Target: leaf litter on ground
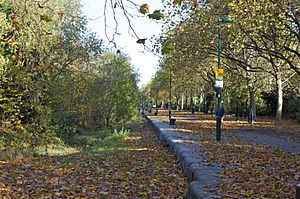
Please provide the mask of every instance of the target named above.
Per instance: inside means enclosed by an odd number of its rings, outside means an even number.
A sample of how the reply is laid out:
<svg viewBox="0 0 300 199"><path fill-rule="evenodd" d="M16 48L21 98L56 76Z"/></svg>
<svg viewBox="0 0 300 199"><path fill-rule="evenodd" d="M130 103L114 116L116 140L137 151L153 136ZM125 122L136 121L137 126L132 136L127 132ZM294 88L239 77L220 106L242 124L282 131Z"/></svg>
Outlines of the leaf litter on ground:
<svg viewBox="0 0 300 199"><path fill-rule="evenodd" d="M217 198L295 198L295 190L296 184L300 183L300 154L296 152L287 152L265 145L245 142L241 139L239 131L246 130L260 133L300 142L300 129L298 124L290 120L284 122L282 128L277 130L271 118L258 118L258 121L252 125L248 124L246 120L235 121L235 118L227 117L223 123L222 130L222 142L215 142L215 117L198 113L193 115L187 112L181 112L173 111L173 115L176 119L176 126L177 130L190 134L198 135L203 144L203 148L198 152L205 154L207 158L203 163L209 165L218 165L224 167L224 171L219 173L220 181L218 185L214 187L209 187L204 191L211 192ZM168 123L168 115L167 111L160 111L160 114L156 118Z"/></svg>
<svg viewBox="0 0 300 199"><path fill-rule="evenodd" d="M152 128L145 122L144 124L131 131L131 133L120 141L121 148L116 147L116 143L113 147L106 145L106 150L102 150L102 146L94 146L84 152L65 156L43 157L2 162L0 162L0 168L1 172L0 181L0 197L3 198L184 198L187 193L187 186L188 182L181 169L177 160L165 147L161 145Z"/></svg>

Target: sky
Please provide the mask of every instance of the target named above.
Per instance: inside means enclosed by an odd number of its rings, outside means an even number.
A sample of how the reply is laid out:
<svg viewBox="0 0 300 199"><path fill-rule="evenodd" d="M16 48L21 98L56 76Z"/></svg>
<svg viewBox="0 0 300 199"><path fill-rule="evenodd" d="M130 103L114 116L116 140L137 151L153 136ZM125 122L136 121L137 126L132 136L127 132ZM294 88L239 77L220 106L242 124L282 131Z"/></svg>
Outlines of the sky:
<svg viewBox="0 0 300 199"><path fill-rule="evenodd" d="M113 34L115 25L112 10L116 11L116 15L118 24L118 32L119 34L115 36L115 41L118 46L117 47L122 53L127 54L130 58L136 72L138 72L140 81L138 85L140 87L145 84L149 82L154 75L156 70L158 67L158 63L159 57L150 52L144 50L144 45L135 43L138 39L131 34L128 33L129 26L126 17L124 17L122 9L117 6L114 10L110 6L110 0L108 0L109 4L107 6L106 17L107 23L107 36L111 39ZM108 40L105 35L105 19L104 14L105 0L81 0L83 7L83 14L86 15L89 20L88 26L91 31L96 32L100 39ZM132 26L140 39L144 38L148 38L145 45L150 47L150 43L149 39L154 35L159 35L161 28L162 24L150 20L146 17L135 17L130 19ZM163 8L161 0L157 0L153 1L149 1L150 11L158 10ZM137 9L132 9L128 8L127 10L132 14L141 16ZM147 3L146 1L137 0L133 0L133 2L139 5ZM127 0L122 1L127 5L133 7L133 6L127 3L126 4ZM104 47L108 47L105 44Z"/></svg>

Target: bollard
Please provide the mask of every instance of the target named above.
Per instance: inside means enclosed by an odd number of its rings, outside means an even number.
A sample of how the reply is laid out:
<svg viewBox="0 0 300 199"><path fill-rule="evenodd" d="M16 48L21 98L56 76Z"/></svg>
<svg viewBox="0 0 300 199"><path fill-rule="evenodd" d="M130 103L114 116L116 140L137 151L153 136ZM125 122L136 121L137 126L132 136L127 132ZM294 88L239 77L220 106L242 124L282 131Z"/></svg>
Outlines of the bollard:
<svg viewBox="0 0 300 199"><path fill-rule="evenodd" d="M176 119L175 118L171 118L169 122L170 125L175 125L175 124Z"/></svg>
<svg viewBox="0 0 300 199"><path fill-rule="evenodd" d="M300 184L297 184L296 187L296 199L300 199Z"/></svg>

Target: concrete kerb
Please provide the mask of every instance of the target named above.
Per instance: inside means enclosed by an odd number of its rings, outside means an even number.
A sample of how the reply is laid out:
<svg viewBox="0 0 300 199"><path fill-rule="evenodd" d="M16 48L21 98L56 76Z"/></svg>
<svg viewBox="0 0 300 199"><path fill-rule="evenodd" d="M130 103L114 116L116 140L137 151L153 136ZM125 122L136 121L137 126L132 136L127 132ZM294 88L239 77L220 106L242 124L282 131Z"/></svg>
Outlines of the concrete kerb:
<svg viewBox="0 0 300 199"><path fill-rule="evenodd" d="M162 133L159 129L159 137L160 141L164 144L166 144L166 137L169 136L169 135L163 132Z"/></svg>
<svg viewBox="0 0 300 199"><path fill-rule="evenodd" d="M160 133L161 132L159 128L158 129L154 123L154 121L150 119L150 118L145 115L143 115L148 121L152 126L153 127L154 127L155 132L158 137Z"/></svg>
<svg viewBox="0 0 300 199"><path fill-rule="evenodd" d="M192 173L192 181L199 181L203 183L201 184L215 184L217 183L219 179L218 177L213 175L214 173L222 171L221 170L221 168L217 167L212 167L207 168L202 168L194 169Z"/></svg>
<svg viewBox="0 0 300 199"><path fill-rule="evenodd" d="M216 184L219 178L214 176L215 173L221 171L221 168L213 167L205 167L202 163L204 156L196 155L200 153L195 151L197 147L202 145L196 145L190 149L187 144L184 144L185 139L182 133L176 132L174 126L169 125L167 124L163 124L158 121L154 121L150 118L146 116L146 117L150 122L156 131L158 136L162 143L170 147L170 151L178 158L181 166L185 174L191 181L189 185L189 190L187 196L188 199L194 199L203 198L201 199L211 198L209 194L205 193L203 190L204 186L209 185ZM163 127L165 127L165 133Z"/></svg>
<svg viewBox="0 0 300 199"><path fill-rule="evenodd" d="M193 164L201 164L201 163L203 159L197 158L195 158L191 156L185 156L187 157L183 157L182 162L181 160L184 169L187 170L191 170L190 166ZM192 178L190 177L189 177L190 179Z"/></svg>
<svg viewBox="0 0 300 199"><path fill-rule="evenodd" d="M174 139L174 135L166 134L162 137L164 139L162 140L166 145L170 146L172 144L177 144L171 141Z"/></svg>
<svg viewBox="0 0 300 199"><path fill-rule="evenodd" d="M179 147L174 151L177 158L178 157L180 159L182 153L194 153L196 152L184 146L180 146L182 147Z"/></svg>
<svg viewBox="0 0 300 199"><path fill-rule="evenodd" d="M190 179L192 179L192 175L187 175L190 173L191 173L190 165L197 163L199 163L200 165L201 161L201 160L194 158L190 156L186 156L188 157L184 157L180 162L180 164L183 169L186 176Z"/></svg>
<svg viewBox="0 0 300 199"><path fill-rule="evenodd" d="M171 152L174 154L176 154L176 151L180 148L184 147L184 144L182 143L178 143L172 142L169 140L168 139L168 143L170 147Z"/></svg>
<svg viewBox="0 0 300 199"><path fill-rule="evenodd" d="M170 151L174 154L175 154L175 150L179 147L183 146L183 144L176 143L168 141L167 144L168 145L170 146Z"/></svg>
<svg viewBox="0 0 300 199"><path fill-rule="evenodd" d="M202 182L198 181L192 181L189 185L187 197L189 199L210 199L211 197L206 195L203 190L203 186Z"/></svg>

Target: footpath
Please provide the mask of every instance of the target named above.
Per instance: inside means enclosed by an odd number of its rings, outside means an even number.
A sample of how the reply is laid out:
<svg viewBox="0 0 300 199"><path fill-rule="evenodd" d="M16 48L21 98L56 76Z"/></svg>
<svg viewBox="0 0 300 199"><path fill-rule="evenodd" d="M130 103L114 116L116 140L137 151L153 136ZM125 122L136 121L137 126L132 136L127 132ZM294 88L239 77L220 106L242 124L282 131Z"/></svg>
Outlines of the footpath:
<svg viewBox="0 0 300 199"><path fill-rule="evenodd" d="M206 164L204 159L208 158L204 154L200 152L202 147L203 147L202 143L196 135L180 132L176 130L176 126L161 122L152 116L146 116L152 124L156 131L157 135L162 143L163 144L169 147L171 152L179 159L181 167L183 168L184 173L190 181L189 185L189 189L187 197L189 199L196 199L200 198L202 199L215 198L212 194L204 190L206 189L204 188L213 187L218 184L220 179L216 174L222 171L227 167L222 167L215 165ZM258 133L250 132L246 131L242 131L241 133L243 141L250 142L254 142L260 144L269 145L276 148L286 151L293 152L300 152L300 144L291 141L276 137L272 136L262 135ZM297 192L297 199L300 197L300 193ZM296 190L300 192L300 187Z"/></svg>
<svg viewBox="0 0 300 199"><path fill-rule="evenodd" d="M261 134L256 132L243 130L241 133L243 140L248 141L246 142L251 142L265 145L269 145L284 151L293 152L299 152L300 154L300 143L295 142L279 137L269 135Z"/></svg>
<svg viewBox="0 0 300 199"><path fill-rule="evenodd" d="M197 142L197 137L194 135L189 135L176 131L175 126L167 124L155 119L151 116L147 116L149 120L153 125L160 140L164 145L168 146L173 154L179 159L181 167L183 168L185 175L190 179L189 189L187 197L189 199L199 198L204 199L212 198L212 194L205 192L205 187L213 186L217 184L219 179L216 174L224 169L220 167L216 166L211 166L205 165L203 161L206 157L198 151L202 148L201 142Z"/></svg>

